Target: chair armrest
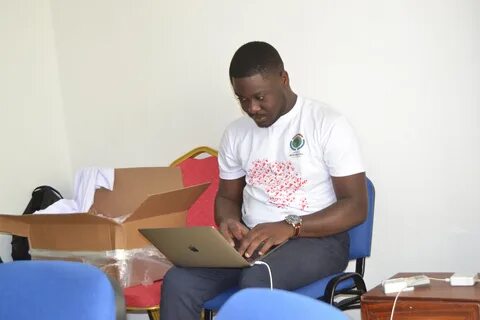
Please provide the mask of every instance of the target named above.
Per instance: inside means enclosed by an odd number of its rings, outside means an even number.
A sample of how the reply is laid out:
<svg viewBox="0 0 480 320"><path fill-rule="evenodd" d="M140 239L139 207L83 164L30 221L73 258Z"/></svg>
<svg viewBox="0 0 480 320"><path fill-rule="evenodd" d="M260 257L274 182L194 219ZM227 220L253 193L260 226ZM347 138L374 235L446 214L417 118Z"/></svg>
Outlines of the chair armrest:
<svg viewBox="0 0 480 320"><path fill-rule="evenodd" d="M355 285L351 288L357 288L360 295L366 292L366 286L363 277L359 273L353 272L347 272L334 277L329 281L327 285L325 290L324 301L333 305L334 303L334 296L340 292L336 292L336 287L337 289L338 284L349 279L353 280Z"/></svg>

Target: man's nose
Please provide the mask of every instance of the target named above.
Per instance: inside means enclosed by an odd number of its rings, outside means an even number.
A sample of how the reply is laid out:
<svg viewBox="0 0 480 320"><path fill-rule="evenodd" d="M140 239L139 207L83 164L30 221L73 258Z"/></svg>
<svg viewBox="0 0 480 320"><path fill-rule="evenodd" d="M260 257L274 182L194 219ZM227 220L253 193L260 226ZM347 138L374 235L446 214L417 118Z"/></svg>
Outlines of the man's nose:
<svg viewBox="0 0 480 320"><path fill-rule="evenodd" d="M248 102L247 111L250 114L256 114L261 108L259 102L254 99L252 99Z"/></svg>

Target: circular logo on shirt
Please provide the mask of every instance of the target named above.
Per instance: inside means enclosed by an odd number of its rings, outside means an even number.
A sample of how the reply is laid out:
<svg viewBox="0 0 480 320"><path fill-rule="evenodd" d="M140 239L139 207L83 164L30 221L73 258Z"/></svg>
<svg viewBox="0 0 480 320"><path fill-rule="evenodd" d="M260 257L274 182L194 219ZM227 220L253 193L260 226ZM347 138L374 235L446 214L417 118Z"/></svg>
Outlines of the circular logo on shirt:
<svg viewBox="0 0 480 320"><path fill-rule="evenodd" d="M304 136L298 133L291 139L290 143L290 147L293 151L297 151L302 148L305 144L305 141Z"/></svg>

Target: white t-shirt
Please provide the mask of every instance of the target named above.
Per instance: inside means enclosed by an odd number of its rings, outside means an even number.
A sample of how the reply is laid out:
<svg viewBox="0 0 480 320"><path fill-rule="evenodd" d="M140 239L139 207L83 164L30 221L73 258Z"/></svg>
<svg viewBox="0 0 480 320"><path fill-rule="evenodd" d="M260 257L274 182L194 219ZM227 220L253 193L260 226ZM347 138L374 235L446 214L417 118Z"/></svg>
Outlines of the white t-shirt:
<svg viewBox="0 0 480 320"><path fill-rule="evenodd" d="M242 219L247 226L252 228L259 223L281 221L289 214L304 215L318 211L336 202L336 198L330 176L339 177L364 172L358 143L351 127L345 118L331 109L326 105L313 100L298 97L295 106L268 128L259 128L250 117L240 118L228 126L223 136L219 152L219 159L220 178L227 180L237 179L246 176L246 185L243 192Z"/></svg>

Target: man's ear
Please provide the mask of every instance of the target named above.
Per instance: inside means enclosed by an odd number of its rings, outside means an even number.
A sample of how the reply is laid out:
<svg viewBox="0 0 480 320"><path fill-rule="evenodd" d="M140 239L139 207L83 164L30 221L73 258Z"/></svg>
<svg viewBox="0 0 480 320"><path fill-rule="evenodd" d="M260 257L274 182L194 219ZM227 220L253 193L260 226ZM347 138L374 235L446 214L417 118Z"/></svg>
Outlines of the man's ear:
<svg viewBox="0 0 480 320"><path fill-rule="evenodd" d="M287 71L283 70L282 72L281 70L280 76L282 85L289 85L289 77Z"/></svg>

